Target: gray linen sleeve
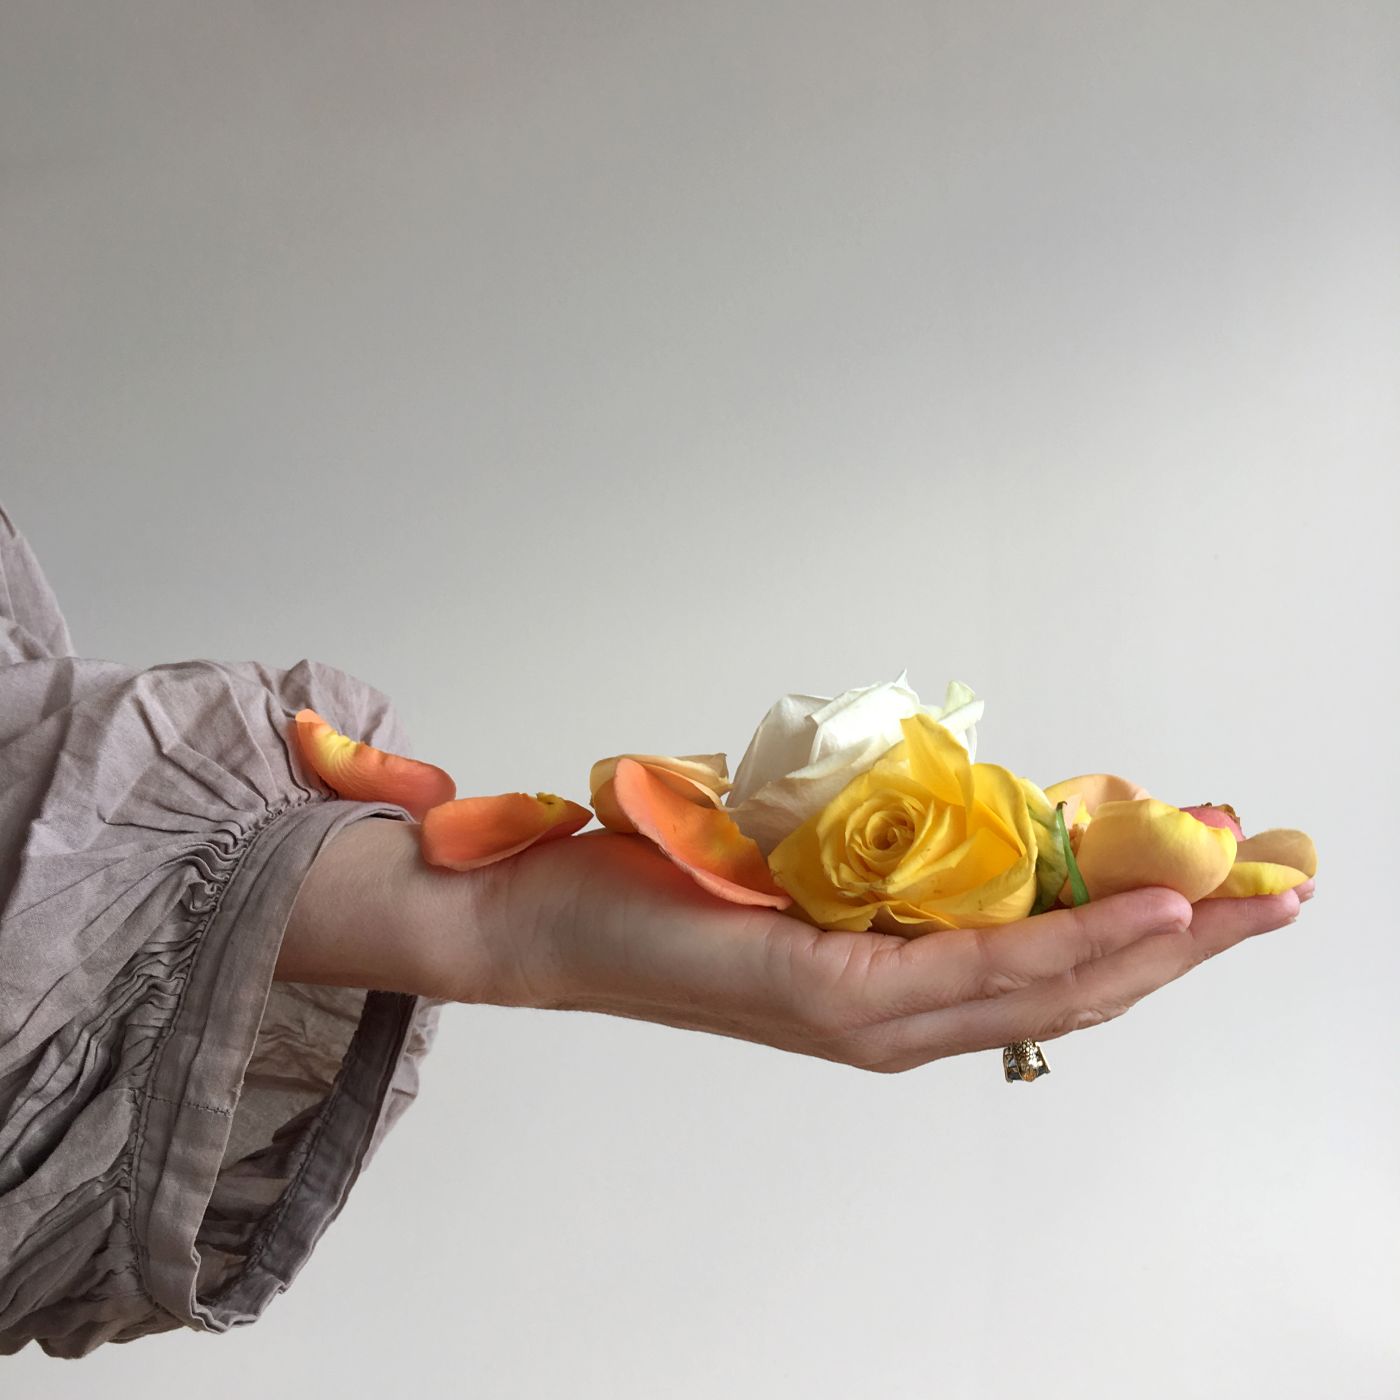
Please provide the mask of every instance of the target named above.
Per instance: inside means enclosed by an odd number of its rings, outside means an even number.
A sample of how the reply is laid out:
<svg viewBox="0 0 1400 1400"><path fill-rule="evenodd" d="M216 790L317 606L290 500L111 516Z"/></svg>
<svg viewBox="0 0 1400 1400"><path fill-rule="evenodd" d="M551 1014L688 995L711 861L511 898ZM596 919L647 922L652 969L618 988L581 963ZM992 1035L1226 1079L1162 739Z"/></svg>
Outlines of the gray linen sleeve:
<svg viewBox="0 0 1400 1400"><path fill-rule="evenodd" d="M388 699L353 676L307 659L284 671L255 662L186 661L140 669L73 656L62 615L24 539L0 510L0 1354L32 1342L63 1357L181 1326L214 1331L254 1321L303 1265L385 1133L416 1093L418 1064L432 1040L439 1004L400 994L306 987L272 980L282 935L296 894L319 849L343 826L370 815L410 820L401 806L339 799L302 765L287 730L296 709L310 705L343 732L404 754L410 749Z"/></svg>

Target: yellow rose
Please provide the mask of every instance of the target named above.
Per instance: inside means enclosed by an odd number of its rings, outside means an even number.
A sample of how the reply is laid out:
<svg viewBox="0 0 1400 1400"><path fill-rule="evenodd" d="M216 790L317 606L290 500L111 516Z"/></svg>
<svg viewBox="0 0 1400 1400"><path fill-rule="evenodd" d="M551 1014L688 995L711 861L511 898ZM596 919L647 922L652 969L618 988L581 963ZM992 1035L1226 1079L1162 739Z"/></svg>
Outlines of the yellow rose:
<svg viewBox="0 0 1400 1400"><path fill-rule="evenodd" d="M1037 844L1021 781L1003 767L971 761L962 743L927 714L917 713L900 720L904 739L777 845L768 858L773 875L812 922L828 930L861 931L873 928L906 936L953 927L984 927L1025 918L1035 901Z"/></svg>

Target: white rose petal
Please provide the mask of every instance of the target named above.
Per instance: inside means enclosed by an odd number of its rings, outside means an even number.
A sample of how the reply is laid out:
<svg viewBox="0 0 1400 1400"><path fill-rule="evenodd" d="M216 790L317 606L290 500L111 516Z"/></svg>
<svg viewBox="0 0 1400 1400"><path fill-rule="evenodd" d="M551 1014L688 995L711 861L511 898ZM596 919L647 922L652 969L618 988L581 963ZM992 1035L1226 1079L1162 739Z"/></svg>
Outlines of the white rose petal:
<svg viewBox="0 0 1400 1400"><path fill-rule="evenodd" d="M922 705L916 693L907 686L907 670L894 681L849 690L832 699L791 693L777 701L761 721L739 765L725 803L740 829L755 841L766 856L786 836L829 803L850 781L870 767L903 737L900 720L922 710L954 733L975 758L976 728L985 706L966 685L950 682L942 710Z"/></svg>

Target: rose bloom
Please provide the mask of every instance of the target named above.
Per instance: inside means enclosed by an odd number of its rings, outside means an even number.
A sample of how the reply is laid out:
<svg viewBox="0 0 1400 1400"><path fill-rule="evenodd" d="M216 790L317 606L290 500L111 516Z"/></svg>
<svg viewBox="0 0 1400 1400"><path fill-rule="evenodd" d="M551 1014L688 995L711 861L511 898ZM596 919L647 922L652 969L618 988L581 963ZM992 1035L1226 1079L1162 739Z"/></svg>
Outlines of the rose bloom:
<svg viewBox="0 0 1400 1400"><path fill-rule="evenodd" d="M1008 770L992 764L973 764L960 740L928 714L920 711L901 720L902 740L781 841L768 857L773 875L811 921L824 929L850 931L876 930L910 936L938 929L992 926L1028 916L1037 897L1037 842L1024 783Z"/></svg>
<svg viewBox="0 0 1400 1400"><path fill-rule="evenodd" d="M725 801L734 822L768 855L792 832L828 805L854 777L868 770L902 738L901 722L910 715L923 714L941 724L965 749L967 759L975 756L976 728L985 706L966 685L950 682L942 709L923 705L906 683L907 671L893 681L848 690L833 698L788 694L775 703L761 721L739 765Z"/></svg>

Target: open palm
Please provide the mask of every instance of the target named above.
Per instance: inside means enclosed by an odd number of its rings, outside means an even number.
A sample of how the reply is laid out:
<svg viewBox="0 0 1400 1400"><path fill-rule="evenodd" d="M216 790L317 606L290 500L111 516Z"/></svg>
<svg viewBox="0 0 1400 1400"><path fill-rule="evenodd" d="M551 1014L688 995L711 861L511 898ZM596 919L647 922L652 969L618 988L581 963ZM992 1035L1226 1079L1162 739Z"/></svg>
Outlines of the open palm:
<svg viewBox="0 0 1400 1400"><path fill-rule="evenodd" d="M1141 998L1242 939L1292 923L1313 885L1266 898L1206 900L1193 906L1175 891L1150 887L991 929L953 929L908 940L885 934L824 932L786 914L727 903L708 894L642 838L596 831L539 846L503 863L502 915L492 978L460 999L595 1011L732 1036L881 1072L897 1072L946 1056L998 1047L1022 1038L1048 1040L1119 1016Z"/></svg>

